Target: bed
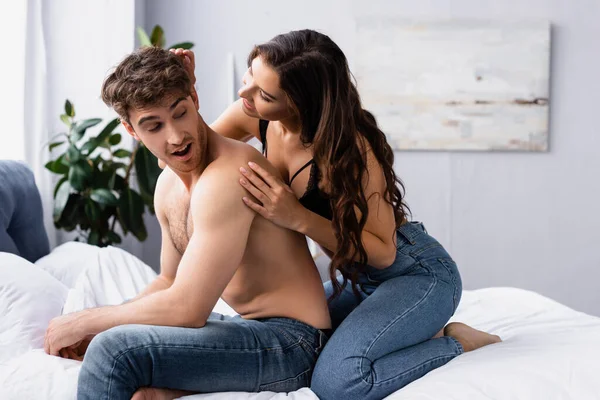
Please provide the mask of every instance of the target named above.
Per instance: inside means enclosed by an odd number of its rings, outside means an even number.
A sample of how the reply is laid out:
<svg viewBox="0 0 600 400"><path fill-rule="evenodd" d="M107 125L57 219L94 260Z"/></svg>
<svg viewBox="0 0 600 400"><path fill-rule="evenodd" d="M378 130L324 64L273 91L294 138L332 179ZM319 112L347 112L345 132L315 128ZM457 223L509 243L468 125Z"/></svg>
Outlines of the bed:
<svg viewBox="0 0 600 400"><path fill-rule="evenodd" d="M536 293L520 289L499 287L464 292L454 320L465 322L477 328L500 335L504 341L460 356L389 396L390 400L477 399L600 399L600 380L596 375L597 362L600 358L600 319L571 309ZM24 257L15 245L12 252L0 252L0 399L72 399L76 397L77 378L81 362L46 355L42 348L44 332L49 321L56 316L89 307L117 304L136 295L157 275L153 270L135 257L116 247L100 248L70 241L37 259ZM318 399L308 387L291 393L217 393L186 396L186 400L210 399L215 400L239 399L246 400L313 400ZM230 315L235 312L220 299L214 311Z"/></svg>

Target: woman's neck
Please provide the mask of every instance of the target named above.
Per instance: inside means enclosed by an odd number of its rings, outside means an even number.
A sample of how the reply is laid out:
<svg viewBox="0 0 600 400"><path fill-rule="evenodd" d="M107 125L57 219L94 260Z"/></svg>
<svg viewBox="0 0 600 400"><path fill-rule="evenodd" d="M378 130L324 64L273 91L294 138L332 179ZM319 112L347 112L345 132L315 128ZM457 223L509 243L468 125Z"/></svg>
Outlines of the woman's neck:
<svg viewBox="0 0 600 400"><path fill-rule="evenodd" d="M291 117L277 121L281 124L281 135L285 137L289 135L301 135L301 123L300 119L296 116L291 116Z"/></svg>

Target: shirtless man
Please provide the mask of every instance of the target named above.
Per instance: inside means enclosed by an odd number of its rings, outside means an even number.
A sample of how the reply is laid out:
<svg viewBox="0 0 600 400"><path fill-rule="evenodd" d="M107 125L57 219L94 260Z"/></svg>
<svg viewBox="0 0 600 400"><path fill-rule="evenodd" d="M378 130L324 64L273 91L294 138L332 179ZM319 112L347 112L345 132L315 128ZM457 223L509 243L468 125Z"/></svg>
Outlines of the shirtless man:
<svg viewBox="0 0 600 400"><path fill-rule="evenodd" d="M193 392L238 391L292 391L308 385L317 356L327 340L325 331L331 327L323 286L303 236L276 226L248 208L241 198L252 196L238 183L240 166L252 162L274 173L278 173L252 146L217 135L198 114L198 98L179 57L163 49L145 48L127 56L103 83L102 99L119 114L127 131L167 165L157 181L155 207L162 233L161 274L134 300L118 306L101 307L65 315L52 320L46 333L45 349L48 354L76 358L89 343L78 380L78 399L110 399L173 398ZM241 316L232 318L211 313L220 296Z"/></svg>

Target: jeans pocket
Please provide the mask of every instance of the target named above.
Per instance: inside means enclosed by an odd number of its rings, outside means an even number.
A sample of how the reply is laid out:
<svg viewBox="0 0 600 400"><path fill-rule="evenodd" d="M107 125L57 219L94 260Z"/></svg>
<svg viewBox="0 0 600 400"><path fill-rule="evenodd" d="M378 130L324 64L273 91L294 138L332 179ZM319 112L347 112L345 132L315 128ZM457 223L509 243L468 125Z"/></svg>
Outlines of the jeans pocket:
<svg viewBox="0 0 600 400"><path fill-rule="evenodd" d="M281 380L258 386L260 391L283 392L292 392L297 390L301 388L310 386L310 379L312 375L312 367L294 377Z"/></svg>

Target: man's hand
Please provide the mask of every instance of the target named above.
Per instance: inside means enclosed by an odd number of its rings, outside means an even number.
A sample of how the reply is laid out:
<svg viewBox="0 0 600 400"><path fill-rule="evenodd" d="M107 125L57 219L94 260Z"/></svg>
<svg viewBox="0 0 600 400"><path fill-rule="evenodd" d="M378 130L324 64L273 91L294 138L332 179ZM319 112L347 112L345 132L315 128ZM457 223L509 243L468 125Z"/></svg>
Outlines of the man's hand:
<svg viewBox="0 0 600 400"><path fill-rule="evenodd" d="M57 317L51 320L45 334L44 345L44 349L47 354L75 359L82 357L89 342L93 336L86 332L83 320L87 310L68 314Z"/></svg>

